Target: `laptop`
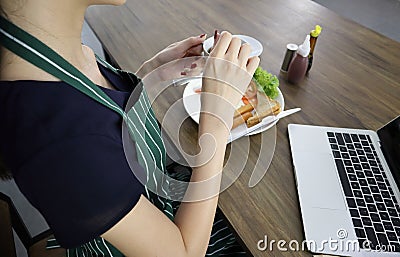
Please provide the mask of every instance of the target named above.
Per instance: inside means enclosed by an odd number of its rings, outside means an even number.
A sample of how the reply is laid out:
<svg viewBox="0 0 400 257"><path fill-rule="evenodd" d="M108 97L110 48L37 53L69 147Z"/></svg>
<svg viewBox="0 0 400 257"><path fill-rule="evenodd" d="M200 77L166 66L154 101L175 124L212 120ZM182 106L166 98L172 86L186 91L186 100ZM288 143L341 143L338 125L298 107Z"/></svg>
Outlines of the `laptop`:
<svg viewBox="0 0 400 257"><path fill-rule="evenodd" d="M289 124L288 129L292 156L305 236L305 244L310 252L346 256L400 256L400 116L381 128L376 132L368 130Z"/></svg>

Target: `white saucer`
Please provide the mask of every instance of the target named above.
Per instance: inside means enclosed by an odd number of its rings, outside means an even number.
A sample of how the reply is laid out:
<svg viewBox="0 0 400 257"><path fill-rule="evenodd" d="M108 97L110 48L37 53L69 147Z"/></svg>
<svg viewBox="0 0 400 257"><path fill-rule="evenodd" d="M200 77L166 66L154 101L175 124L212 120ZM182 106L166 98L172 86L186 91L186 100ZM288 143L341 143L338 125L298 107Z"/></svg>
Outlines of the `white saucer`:
<svg viewBox="0 0 400 257"><path fill-rule="evenodd" d="M261 43L256 39L252 37L244 35L233 35L233 37L237 37L241 39L243 41L250 44L252 49L252 51L250 55L250 57L257 56L261 55L261 54L263 51L263 47ZM203 46L204 51L208 56L208 49L209 49L213 46L214 40L212 36L204 41Z"/></svg>

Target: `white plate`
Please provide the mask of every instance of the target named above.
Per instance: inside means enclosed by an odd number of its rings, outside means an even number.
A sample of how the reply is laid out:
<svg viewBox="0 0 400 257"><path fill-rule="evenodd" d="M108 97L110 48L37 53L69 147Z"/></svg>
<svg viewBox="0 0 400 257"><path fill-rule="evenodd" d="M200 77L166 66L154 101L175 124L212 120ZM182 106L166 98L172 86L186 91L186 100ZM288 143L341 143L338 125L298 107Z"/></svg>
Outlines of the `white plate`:
<svg viewBox="0 0 400 257"><path fill-rule="evenodd" d="M261 54L263 51L263 47L261 43L256 39L249 36L243 35L233 35L233 37L237 37L239 38L243 41L250 44L252 49L252 51L250 55L250 57L257 56L261 55ZM203 42L203 48L207 55L208 53L209 55L208 50L213 46L214 42L214 38L212 37L210 37Z"/></svg>
<svg viewBox="0 0 400 257"><path fill-rule="evenodd" d="M201 102L200 101L200 94L195 92L196 89L200 89L202 85L202 78L196 78L189 81L183 92L183 102L185 110L196 123L199 123L200 113ZM243 124L230 131L232 138L236 138L236 136L247 128L245 124ZM252 135L260 133L267 130L276 124L278 121L277 119L276 121L266 126L256 130L248 135ZM281 92L278 87L278 95L275 100L279 102L281 106L281 111L285 110L284 109L284 98ZM230 138L228 141L230 142Z"/></svg>

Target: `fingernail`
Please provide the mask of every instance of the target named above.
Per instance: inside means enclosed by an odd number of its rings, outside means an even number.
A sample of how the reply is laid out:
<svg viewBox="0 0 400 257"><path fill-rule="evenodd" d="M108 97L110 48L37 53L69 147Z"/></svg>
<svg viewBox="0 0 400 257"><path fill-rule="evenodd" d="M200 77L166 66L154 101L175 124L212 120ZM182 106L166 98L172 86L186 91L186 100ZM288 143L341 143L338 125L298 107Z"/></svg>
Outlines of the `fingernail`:
<svg viewBox="0 0 400 257"><path fill-rule="evenodd" d="M200 35L199 38L201 38L205 37L206 34L204 33Z"/></svg>
<svg viewBox="0 0 400 257"><path fill-rule="evenodd" d="M196 63L192 63L190 68L193 69L197 67L197 64Z"/></svg>
<svg viewBox="0 0 400 257"><path fill-rule="evenodd" d="M187 75L187 73L183 71L182 70L181 75L183 75L183 76Z"/></svg>

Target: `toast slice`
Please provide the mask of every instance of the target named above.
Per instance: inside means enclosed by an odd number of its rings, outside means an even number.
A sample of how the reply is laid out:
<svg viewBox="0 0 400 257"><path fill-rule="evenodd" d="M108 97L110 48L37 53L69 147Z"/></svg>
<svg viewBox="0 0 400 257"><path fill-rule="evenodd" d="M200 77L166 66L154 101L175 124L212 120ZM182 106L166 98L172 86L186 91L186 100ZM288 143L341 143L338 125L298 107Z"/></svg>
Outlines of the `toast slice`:
<svg viewBox="0 0 400 257"><path fill-rule="evenodd" d="M257 106L255 109L255 114L246 121L247 127L251 127L257 124L264 118L270 115L277 115L280 111L281 113L281 107L279 102L270 98L262 92L258 92L257 94L258 102Z"/></svg>

